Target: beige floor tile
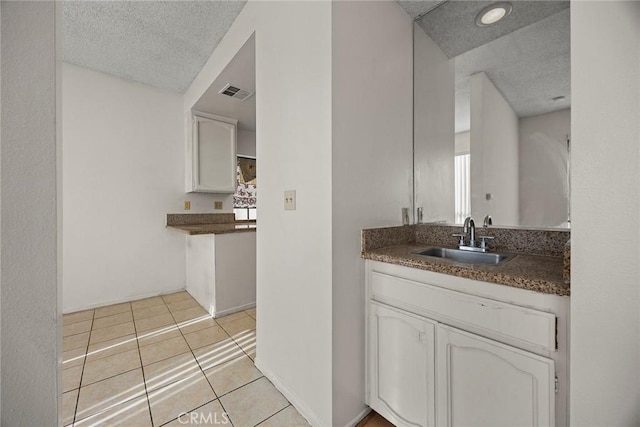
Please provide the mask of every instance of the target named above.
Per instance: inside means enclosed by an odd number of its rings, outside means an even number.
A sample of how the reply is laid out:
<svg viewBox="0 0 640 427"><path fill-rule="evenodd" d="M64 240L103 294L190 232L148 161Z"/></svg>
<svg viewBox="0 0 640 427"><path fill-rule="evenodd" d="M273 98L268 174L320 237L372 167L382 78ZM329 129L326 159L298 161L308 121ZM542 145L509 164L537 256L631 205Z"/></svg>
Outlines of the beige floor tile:
<svg viewBox="0 0 640 427"><path fill-rule="evenodd" d="M78 394L78 389L70 391L63 394L62 420L62 425L67 426L73 424L76 406Z"/></svg>
<svg viewBox="0 0 640 427"><path fill-rule="evenodd" d="M150 412L146 395L120 404L99 413L83 419L75 423L73 427L152 427Z"/></svg>
<svg viewBox="0 0 640 427"><path fill-rule="evenodd" d="M133 314L136 320L147 318L164 314L169 314L169 309L164 304L140 309L134 309Z"/></svg>
<svg viewBox="0 0 640 427"><path fill-rule="evenodd" d="M89 362L116 354L131 350L137 350L138 346L136 335L132 334L90 345L87 352L87 362Z"/></svg>
<svg viewBox="0 0 640 427"><path fill-rule="evenodd" d="M70 336L63 338L63 350L64 352L75 349L80 348L85 348L86 350L89 340L89 332Z"/></svg>
<svg viewBox="0 0 640 427"><path fill-rule="evenodd" d="M131 304L128 302L124 303L121 303L95 309L95 319L122 313L129 311L131 311Z"/></svg>
<svg viewBox="0 0 640 427"><path fill-rule="evenodd" d="M257 314L256 308L255 307L247 310L245 310L246 313L255 319Z"/></svg>
<svg viewBox="0 0 640 427"><path fill-rule="evenodd" d="M147 386L147 390L151 391L182 379L187 378L201 372L199 365L191 352L187 352L146 366L144 368L145 381Z"/></svg>
<svg viewBox="0 0 640 427"><path fill-rule="evenodd" d="M249 316L245 311L241 311L222 317L216 318L216 320L220 325Z"/></svg>
<svg viewBox="0 0 640 427"><path fill-rule="evenodd" d="M169 326L155 329L143 332L138 334L138 340L141 347L169 339L182 336L181 332L176 325L172 325L174 326Z"/></svg>
<svg viewBox="0 0 640 427"><path fill-rule="evenodd" d="M94 344L115 339L116 338L121 337L135 333L134 325L133 322L128 322L92 331L89 344Z"/></svg>
<svg viewBox="0 0 640 427"><path fill-rule="evenodd" d="M219 326L212 317L207 314L206 316L202 316L198 318L183 322L179 323L179 327L182 333L186 334L210 327Z"/></svg>
<svg viewBox="0 0 640 427"><path fill-rule="evenodd" d="M132 371L113 377L104 380L81 388L78 404L76 419L82 419L140 396L145 395L145 388L141 369L137 369Z"/></svg>
<svg viewBox="0 0 640 427"><path fill-rule="evenodd" d="M190 351L189 347L183 337L176 337L152 344L139 347L143 365L147 365Z"/></svg>
<svg viewBox="0 0 640 427"><path fill-rule="evenodd" d="M221 403L226 410L234 427L253 427L260 423L289 405L289 403L266 378L263 377L236 390L220 398Z"/></svg>
<svg viewBox="0 0 640 427"><path fill-rule="evenodd" d="M172 312L173 317L174 317L176 322L180 323L189 321L194 319L198 319L204 317L210 317L209 313L202 307L198 306L199 307L193 307L182 310Z"/></svg>
<svg viewBox="0 0 640 427"><path fill-rule="evenodd" d="M173 312L175 311L179 311L194 307L200 307L199 303L194 299L190 298L191 299L186 299L179 301L167 304L169 310Z"/></svg>
<svg viewBox="0 0 640 427"><path fill-rule="evenodd" d="M183 413L197 408L215 399L216 397L208 382L203 374L200 373L155 390L148 394L153 420L156 425L161 425L170 421L176 418Z"/></svg>
<svg viewBox="0 0 640 427"><path fill-rule="evenodd" d="M82 321L70 324L70 325L63 326L63 337L80 334L91 331L92 320L85 320L87 321Z"/></svg>
<svg viewBox="0 0 640 427"><path fill-rule="evenodd" d="M93 319L94 311L92 308L91 310L87 310L73 313L65 314L63 316L63 327L75 323L83 321L91 320Z"/></svg>
<svg viewBox="0 0 640 427"><path fill-rule="evenodd" d="M80 380L82 375L83 366L77 366L66 369L64 369L62 374L63 384L63 392L71 391L71 390L79 388L80 384Z"/></svg>
<svg viewBox="0 0 640 427"><path fill-rule="evenodd" d="M237 335L240 336L245 333L252 330L256 330L256 321L252 317L248 316L229 322L221 324L221 325L230 336L233 337Z"/></svg>
<svg viewBox="0 0 640 427"><path fill-rule="evenodd" d="M177 419L163 426L164 427L181 427L186 425L191 427L210 426L231 426L231 422L229 420L227 415L219 401L215 400L188 413L181 416Z"/></svg>
<svg viewBox="0 0 640 427"><path fill-rule="evenodd" d="M140 356L137 348L135 349L120 353L110 356L91 361L86 363L82 377L82 387L94 383L141 367Z"/></svg>
<svg viewBox="0 0 640 427"><path fill-rule="evenodd" d="M142 333L146 331L168 326L171 326L175 324L173 316L169 313L154 316L135 320L136 331L139 333Z"/></svg>
<svg viewBox="0 0 640 427"><path fill-rule="evenodd" d="M218 326L213 327L204 329L184 335L184 337L192 350L224 340L229 338L229 336L222 328Z"/></svg>
<svg viewBox="0 0 640 427"><path fill-rule="evenodd" d="M232 360L244 355L240 347L231 340L229 339L194 350L193 352L200 365L201 369L206 370L217 366L228 361Z"/></svg>
<svg viewBox="0 0 640 427"><path fill-rule="evenodd" d="M164 295L162 297L165 303L168 304L183 300L192 299L192 296L186 291L182 291L180 292Z"/></svg>
<svg viewBox="0 0 640 427"><path fill-rule="evenodd" d="M63 369L66 369L77 366L81 366L84 364L84 360L86 351L86 348L82 347L63 352Z"/></svg>
<svg viewBox="0 0 640 427"><path fill-rule="evenodd" d="M277 413L263 422L258 425L258 427L306 427L310 425L305 418L301 416L297 410L292 406L288 406L283 410Z"/></svg>
<svg viewBox="0 0 640 427"><path fill-rule="evenodd" d="M242 349L250 357L255 361L256 347L256 330L250 330L235 335L233 339Z"/></svg>
<svg viewBox="0 0 640 427"><path fill-rule="evenodd" d="M157 297L152 297L134 301L131 302L131 304L133 311L144 309L156 306L163 306L165 305L164 301L161 296L155 296Z"/></svg>
<svg viewBox="0 0 640 427"><path fill-rule="evenodd" d="M255 367L253 361L247 356L243 356L212 368L204 371L217 396L222 396L263 376L261 372Z"/></svg>
<svg viewBox="0 0 640 427"><path fill-rule="evenodd" d="M131 312L126 312L122 313L109 316L102 317L94 320L92 328L94 330L116 325L124 323L133 321L133 317Z"/></svg>

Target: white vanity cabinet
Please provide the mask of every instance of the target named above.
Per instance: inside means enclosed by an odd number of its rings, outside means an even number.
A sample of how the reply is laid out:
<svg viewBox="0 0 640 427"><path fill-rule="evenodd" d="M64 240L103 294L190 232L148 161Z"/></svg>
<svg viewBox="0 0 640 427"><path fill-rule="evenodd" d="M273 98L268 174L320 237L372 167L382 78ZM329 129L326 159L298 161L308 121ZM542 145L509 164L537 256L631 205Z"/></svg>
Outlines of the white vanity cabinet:
<svg viewBox="0 0 640 427"><path fill-rule="evenodd" d="M422 426L435 426L435 333L436 323L420 317L376 303L370 303L370 324L371 328L369 354L370 352L370 389L374 391L370 397L372 408L384 408L407 425Z"/></svg>
<svg viewBox="0 0 640 427"><path fill-rule="evenodd" d="M567 329L568 298L518 289L390 264L367 260L367 397L369 406L398 426L509 426L567 426Z"/></svg>
<svg viewBox="0 0 640 427"><path fill-rule="evenodd" d="M186 166L187 174L186 180L187 192L222 193L235 193L237 185L236 171L237 167L236 149L237 143L237 121L232 119L199 112L192 112L190 119L190 126L188 126Z"/></svg>

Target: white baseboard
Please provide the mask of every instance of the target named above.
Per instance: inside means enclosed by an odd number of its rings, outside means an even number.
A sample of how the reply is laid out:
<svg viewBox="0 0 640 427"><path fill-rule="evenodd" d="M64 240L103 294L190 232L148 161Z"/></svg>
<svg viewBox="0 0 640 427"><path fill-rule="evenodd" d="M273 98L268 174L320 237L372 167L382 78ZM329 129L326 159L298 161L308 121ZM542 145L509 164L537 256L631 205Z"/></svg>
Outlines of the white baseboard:
<svg viewBox="0 0 640 427"><path fill-rule="evenodd" d="M327 427L329 426L324 426L315 413L311 410L308 407L298 396L287 387L267 368L262 364L260 359L257 356L255 360L255 365L289 401L308 422L314 427Z"/></svg>
<svg viewBox="0 0 640 427"><path fill-rule="evenodd" d="M90 304L83 306L64 310L62 314L67 314L80 311L107 306L120 303L133 301L137 300L156 296L169 294L179 292L186 290L184 286L177 289L169 290L157 291L149 293L138 295L132 297L120 298L94 304Z"/></svg>
<svg viewBox="0 0 640 427"><path fill-rule="evenodd" d="M368 415L372 410L371 408L367 406L355 417L344 426L347 427L354 427Z"/></svg>
<svg viewBox="0 0 640 427"><path fill-rule="evenodd" d="M254 302L240 306L224 310L215 311L211 313L214 318L217 318L232 314L241 311L253 308L256 306L256 305L257 304Z"/></svg>

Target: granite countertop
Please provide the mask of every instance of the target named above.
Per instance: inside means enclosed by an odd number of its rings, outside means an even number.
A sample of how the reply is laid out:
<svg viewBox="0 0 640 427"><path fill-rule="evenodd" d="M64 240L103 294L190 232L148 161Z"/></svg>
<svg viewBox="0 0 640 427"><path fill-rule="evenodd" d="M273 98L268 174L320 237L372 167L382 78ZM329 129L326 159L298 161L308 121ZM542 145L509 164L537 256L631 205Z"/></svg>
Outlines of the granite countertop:
<svg viewBox="0 0 640 427"><path fill-rule="evenodd" d="M223 234L241 232L256 231L257 226L255 221L234 221L236 222L223 223L195 224L167 225L167 228L174 229L190 235L215 234Z"/></svg>
<svg viewBox="0 0 640 427"><path fill-rule="evenodd" d="M370 249L363 249L362 254L363 258L467 278L550 294L565 296L570 296L570 286L563 278L564 271L563 256L536 255L521 253L511 253L514 257L499 265L468 264L449 260L417 255L413 253L434 246L426 243L409 243Z"/></svg>

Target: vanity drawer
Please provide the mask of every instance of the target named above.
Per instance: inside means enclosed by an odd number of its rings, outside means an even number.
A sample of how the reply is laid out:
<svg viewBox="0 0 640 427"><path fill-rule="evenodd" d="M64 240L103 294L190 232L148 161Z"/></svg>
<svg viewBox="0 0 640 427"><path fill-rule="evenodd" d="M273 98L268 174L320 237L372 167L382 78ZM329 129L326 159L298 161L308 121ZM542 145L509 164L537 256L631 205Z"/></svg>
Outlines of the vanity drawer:
<svg viewBox="0 0 640 427"><path fill-rule="evenodd" d="M554 314L488 299L377 272L371 270L369 278L370 294L371 299L412 312L425 317L509 343L532 347L545 351L556 351L556 318Z"/></svg>

